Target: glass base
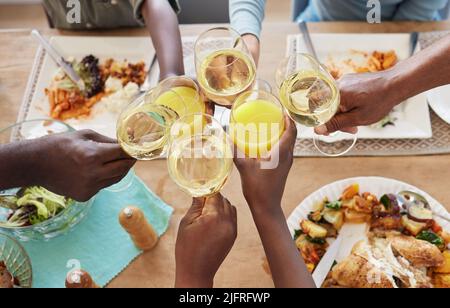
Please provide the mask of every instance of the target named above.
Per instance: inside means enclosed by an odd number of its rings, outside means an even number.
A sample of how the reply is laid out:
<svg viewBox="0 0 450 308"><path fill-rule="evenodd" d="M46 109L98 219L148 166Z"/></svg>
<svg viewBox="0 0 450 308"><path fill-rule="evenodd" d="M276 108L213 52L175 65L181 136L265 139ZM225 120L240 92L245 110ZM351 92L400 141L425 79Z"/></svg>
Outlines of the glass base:
<svg viewBox="0 0 450 308"><path fill-rule="evenodd" d="M325 156L332 157L337 157L342 156L350 152L350 151L355 145L357 141L357 135L343 132L336 132L326 136L315 134L313 140L315 146L319 152Z"/></svg>

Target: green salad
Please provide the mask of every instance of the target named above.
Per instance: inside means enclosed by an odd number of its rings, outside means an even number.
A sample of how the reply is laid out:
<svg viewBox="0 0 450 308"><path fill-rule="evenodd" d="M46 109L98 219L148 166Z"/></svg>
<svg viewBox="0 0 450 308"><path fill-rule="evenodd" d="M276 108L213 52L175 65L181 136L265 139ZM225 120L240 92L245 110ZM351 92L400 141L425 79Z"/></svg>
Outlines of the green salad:
<svg viewBox="0 0 450 308"><path fill-rule="evenodd" d="M0 226L7 227L24 227L39 224L48 220L56 216L72 204L73 200L55 194L42 187L30 187L19 190L16 196L0 197L0 206L9 210L8 220L0 222Z"/></svg>

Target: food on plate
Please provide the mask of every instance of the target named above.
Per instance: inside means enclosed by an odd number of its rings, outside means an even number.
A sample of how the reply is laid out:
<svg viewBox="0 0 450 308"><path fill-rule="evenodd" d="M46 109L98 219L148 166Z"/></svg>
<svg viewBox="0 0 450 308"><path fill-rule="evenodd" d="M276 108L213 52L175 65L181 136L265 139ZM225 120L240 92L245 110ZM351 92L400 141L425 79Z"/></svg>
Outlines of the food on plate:
<svg viewBox="0 0 450 308"><path fill-rule="evenodd" d="M93 280L90 274L87 272L83 270L73 270L67 275L65 283L66 288L71 289L93 289L100 288Z"/></svg>
<svg viewBox="0 0 450 308"><path fill-rule="evenodd" d="M39 224L56 216L72 204L73 200L57 195L41 187L30 187L26 188L22 188L15 196L9 197L0 197L1 206L9 209L9 214L6 221L0 222L0 227L24 227Z"/></svg>
<svg viewBox="0 0 450 308"><path fill-rule="evenodd" d="M301 255L305 261L309 270L313 272L326 252L329 240L338 236L340 230L345 223L368 223L370 227L367 235L368 239L355 245L351 255L334 267L323 287L388 288L445 287L450 287L450 236L434 219L432 210L429 206L416 203L401 203L395 194L385 194L380 198L370 193L361 193L359 185L355 184L345 189L338 200L332 202L327 198L317 205L307 218L300 222L300 229L296 230L294 239Z"/></svg>
<svg viewBox="0 0 450 308"><path fill-rule="evenodd" d="M340 79L343 75L351 73L363 73L384 71L396 65L398 61L398 57L395 51L391 50L386 52L374 51L372 53L356 50L350 50L350 56L342 61L337 61L330 56L327 60L326 65L332 76L336 79Z"/></svg>
<svg viewBox="0 0 450 308"><path fill-rule="evenodd" d="M144 83L146 76L145 63L141 62L134 64L126 61L120 62L113 59L108 59L102 65L95 56L89 55L84 58L79 62L73 59L70 63L74 69L83 80L86 86L86 90L82 93L79 89L60 68L55 74L49 87L45 91L50 104L50 116L55 119L64 120L89 116L94 105L101 101L106 97L110 96L120 91L126 91L113 98L112 108L116 112L123 104L118 104L116 100L128 98L128 104L138 92L138 87ZM130 99L130 93L135 94Z"/></svg>
<svg viewBox="0 0 450 308"><path fill-rule="evenodd" d="M129 206L122 210L119 216L119 221L122 226L127 232L130 236L137 248L146 251L153 249L159 241L159 237L154 229L147 220L142 210L133 206Z"/></svg>
<svg viewBox="0 0 450 308"><path fill-rule="evenodd" d="M7 266L6 265L3 261L0 261L0 289L8 289L16 287L14 286L19 286L19 282L14 278L8 270Z"/></svg>

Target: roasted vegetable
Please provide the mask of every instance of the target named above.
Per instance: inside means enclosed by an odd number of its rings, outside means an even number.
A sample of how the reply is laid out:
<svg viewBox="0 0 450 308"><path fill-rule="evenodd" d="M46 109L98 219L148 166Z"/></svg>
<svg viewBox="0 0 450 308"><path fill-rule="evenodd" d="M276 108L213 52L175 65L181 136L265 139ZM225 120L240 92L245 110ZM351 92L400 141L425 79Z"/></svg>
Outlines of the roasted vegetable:
<svg viewBox="0 0 450 308"><path fill-rule="evenodd" d="M423 222L425 223L430 221L433 220L433 212L430 210L420 206L416 205L413 205L408 208L408 217L413 220L419 222Z"/></svg>
<svg viewBox="0 0 450 308"><path fill-rule="evenodd" d="M427 224L414 221L410 219L405 215L403 216L402 217L402 224L403 226L411 235L416 236L423 230L427 227Z"/></svg>
<svg viewBox="0 0 450 308"><path fill-rule="evenodd" d="M325 209L323 213L323 216L324 220L331 224L332 224L335 229L340 230L342 226L344 223L344 215L342 211L338 211L329 209Z"/></svg>
<svg viewBox="0 0 450 308"><path fill-rule="evenodd" d="M435 273L446 274L450 274L450 251L448 250L446 251L444 251L443 254L445 260L443 265L439 267L437 267L434 271Z"/></svg>
<svg viewBox="0 0 450 308"><path fill-rule="evenodd" d="M438 235L432 231L430 230L423 230L425 231L421 231L416 237L417 239L426 241L437 246L438 248L442 250L445 249L445 243L443 239Z"/></svg>
<svg viewBox="0 0 450 308"><path fill-rule="evenodd" d="M307 220L303 220L301 223L301 228L304 233L312 238L325 238L327 235L327 230L321 226L313 222Z"/></svg>
<svg viewBox="0 0 450 308"><path fill-rule="evenodd" d="M312 212L308 215L308 219L314 222L320 222L322 219L322 215L321 211L314 211L316 212Z"/></svg>
<svg viewBox="0 0 450 308"><path fill-rule="evenodd" d="M396 215L400 213L400 207L398 203L397 198L395 195L391 194L386 194L381 197L380 202L385 208L387 213L391 215Z"/></svg>
<svg viewBox="0 0 450 308"><path fill-rule="evenodd" d="M434 284L435 288L450 288L450 274L436 274L434 277Z"/></svg>
<svg viewBox="0 0 450 308"><path fill-rule="evenodd" d="M294 241L298 239L302 234L304 234L302 230L295 230L294 237Z"/></svg>
<svg viewBox="0 0 450 308"><path fill-rule="evenodd" d="M342 207L342 202L340 201L335 201L333 202L329 202L325 204L325 208L335 210L340 210Z"/></svg>
<svg viewBox="0 0 450 308"><path fill-rule="evenodd" d="M342 195L342 200L349 200L353 198L355 196L359 194L359 184L355 184L345 189Z"/></svg>
<svg viewBox="0 0 450 308"><path fill-rule="evenodd" d="M369 222L371 218L371 216L370 214L362 213L352 210L348 208L344 211L345 221L347 222L356 223L360 223Z"/></svg>
<svg viewBox="0 0 450 308"><path fill-rule="evenodd" d="M99 66L99 59L91 55L84 57L81 62L73 62L72 65L77 73L83 80L85 84L86 88L85 93L88 98L92 97L103 91L104 84L102 78Z"/></svg>

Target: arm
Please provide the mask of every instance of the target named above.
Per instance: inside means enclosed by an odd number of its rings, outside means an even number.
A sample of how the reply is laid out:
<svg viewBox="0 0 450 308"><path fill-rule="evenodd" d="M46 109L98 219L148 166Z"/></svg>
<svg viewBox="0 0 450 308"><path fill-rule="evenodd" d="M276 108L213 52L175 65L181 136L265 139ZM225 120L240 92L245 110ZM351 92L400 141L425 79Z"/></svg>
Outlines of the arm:
<svg viewBox="0 0 450 308"><path fill-rule="evenodd" d="M278 146L272 150L272 156L277 155L275 151L279 149L279 164L273 169L261 169L261 162L255 159L243 158L236 158L235 163L241 175L243 193L248 203L261 238L272 274L275 286L282 288L314 288L315 286L289 231L286 220L281 207L281 201L289 172L293 162L293 150L297 134L295 124L286 116L287 128Z"/></svg>
<svg viewBox="0 0 450 308"><path fill-rule="evenodd" d="M266 0L230 0L230 16L231 26L241 34L243 38L254 58L256 63L259 61L260 45L259 39L263 22Z"/></svg>
<svg viewBox="0 0 450 308"><path fill-rule="evenodd" d="M438 11L444 8L447 4L447 0L436 0L432 1L414 0L408 0L402 2L399 6L393 20L398 21L404 20L427 21L431 21L437 19L438 15Z"/></svg>
<svg viewBox="0 0 450 308"><path fill-rule="evenodd" d="M344 76L339 82L341 93L341 101L340 112L329 122L315 130L320 134L325 134L340 130L350 130L354 127L376 123L391 112L394 107L409 98L434 88L445 85L450 83L450 35L428 48L408 59L399 63L390 70L377 73L355 74Z"/></svg>
<svg viewBox="0 0 450 308"><path fill-rule="evenodd" d="M180 223L176 245L176 276L175 287L180 288L212 288L216 273L233 246L237 235L237 217L236 208L231 205L229 201L219 194L211 197L194 199L192 206Z"/></svg>
<svg viewBox="0 0 450 308"><path fill-rule="evenodd" d="M38 139L8 144L0 147L0 160L4 163L0 164L0 190L5 189L38 185L46 188L55 193L81 201L88 200L102 189L119 182L128 172L130 168L134 165L135 161L126 155L115 141L97 134L91 131L80 131L73 133L54 135Z"/></svg>
<svg viewBox="0 0 450 308"><path fill-rule="evenodd" d="M177 17L168 0L145 0L141 7L143 17L147 28L150 33L156 53L160 67L160 80L173 76L177 76L184 75L184 68L182 42Z"/></svg>

